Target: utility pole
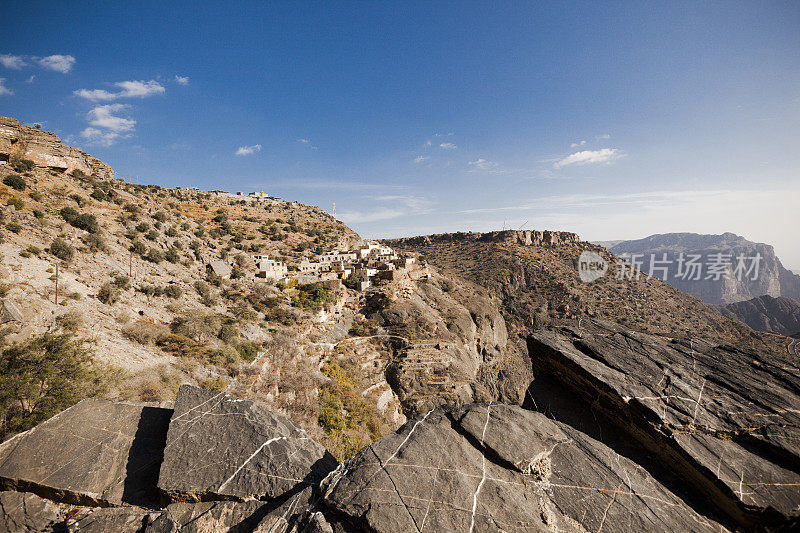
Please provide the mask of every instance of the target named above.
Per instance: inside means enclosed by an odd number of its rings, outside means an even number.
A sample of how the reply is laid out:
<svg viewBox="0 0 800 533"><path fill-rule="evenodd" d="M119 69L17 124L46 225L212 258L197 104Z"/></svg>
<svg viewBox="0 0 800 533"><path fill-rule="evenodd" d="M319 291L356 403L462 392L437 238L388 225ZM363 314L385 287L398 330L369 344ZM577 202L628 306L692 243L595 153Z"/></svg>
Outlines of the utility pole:
<svg viewBox="0 0 800 533"><path fill-rule="evenodd" d="M58 289L59 269L59 265L60 264L56 263L55 278L55 304L58 305Z"/></svg>

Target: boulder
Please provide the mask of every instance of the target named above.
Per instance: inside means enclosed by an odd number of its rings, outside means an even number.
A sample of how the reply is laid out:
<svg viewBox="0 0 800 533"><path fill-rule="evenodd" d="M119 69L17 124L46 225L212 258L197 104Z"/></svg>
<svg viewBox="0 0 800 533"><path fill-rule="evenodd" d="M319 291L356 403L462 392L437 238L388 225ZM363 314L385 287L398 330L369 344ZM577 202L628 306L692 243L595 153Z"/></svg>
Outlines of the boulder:
<svg viewBox="0 0 800 533"><path fill-rule="evenodd" d="M528 393L537 407L590 433L587 428L597 424L599 434L618 433L627 444L634 443L677 475L702 499L715 505L735 523L748 528L757 524L781 526L800 517L800 363L794 356L754 351L696 341L679 342L639 333L609 322L593 322L583 329L569 328L534 333L529 339L529 349L537 377ZM559 395L542 389L551 379L567 390ZM544 405L552 401L562 406Z"/></svg>
<svg viewBox="0 0 800 533"><path fill-rule="evenodd" d="M29 491L52 500L80 505L103 506L123 504L150 505L158 501L156 482L171 411L151 406L109 402L95 399L86 399L26 432L18 435L0 445L0 488L7 490L20 490Z"/></svg>
<svg viewBox="0 0 800 533"><path fill-rule="evenodd" d="M63 521L61 514L57 506L31 493L15 492L0 492L0 533L17 533L21 531L55 531Z"/></svg>
<svg viewBox="0 0 800 533"><path fill-rule="evenodd" d="M318 482L336 466L336 459L319 444L315 442L298 426L282 416L269 412L259 404L229 396L223 392L206 391L187 385L180 387L170 425L158 485L170 501L205 501L215 499L245 500L287 498Z"/></svg>
<svg viewBox="0 0 800 533"><path fill-rule="evenodd" d="M400 430L366 447L331 473L320 485L325 504L337 514L344 515L355 528L371 531L515 531L719 531L720 524L692 509L638 465L594 439L537 412L501 404L476 404L468 406L438 408L404 425Z"/></svg>

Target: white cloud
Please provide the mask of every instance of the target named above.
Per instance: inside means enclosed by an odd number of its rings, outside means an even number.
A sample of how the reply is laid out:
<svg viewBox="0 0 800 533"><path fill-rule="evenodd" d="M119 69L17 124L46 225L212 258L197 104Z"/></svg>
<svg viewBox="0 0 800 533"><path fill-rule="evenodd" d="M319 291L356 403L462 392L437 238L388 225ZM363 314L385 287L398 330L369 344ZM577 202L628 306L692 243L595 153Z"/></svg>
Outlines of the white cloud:
<svg viewBox="0 0 800 533"><path fill-rule="evenodd" d="M314 145L311 145L311 141L309 139L301 138L296 140L298 141L296 142L303 144L308 144L312 150L318 150L318 147Z"/></svg>
<svg viewBox="0 0 800 533"><path fill-rule="evenodd" d="M458 149L456 145L452 143L446 142L447 143L442 143L438 146L443 149L450 150Z"/></svg>
<svg viewBox="0 0 800 533"><path fill-rule="evenodd" d="M114 83L114 84L122 89L120 96L122 97L145 97L157 94L162 94L165 92L165 88L158 82L154 80L148 81L126 81Z"/></svg>
<svg viewBox="0 0 800 533"><path fill-rule="evenodd" d="M599 141L600 140L607 140L611 138L611 135L606 133L607 134L601 134L596 136L595 139Z"/></svg>
<svg viewBox="0 0 800 533"><path fill-rule="evenodd" d="M418 157L414 158L413 162L417 164L420 164L430 159L430 157L426 156L416 156Z"/></svg>
<svg viewBox="0 0 800 533"><path fill-rule="evenodd" d="M175 75L175 80L178 84L183 85L188 85L190 80L189 77L179 76L180 75Z"/></svg>
<svg viewBox="0 0 800 533"><path fill-rule="evenodd" d="M18 70L28 65L27 64L22 56L16 56L8 54L0 55L0 64L7 68Z"/></svg>
<svg viewBox="0 0 800 533"><path fill-rule="evenodd" d="M111 104L98 106L89 111L88 116L90 125L107 129L117 132L124 132L133 131L136 123L135 120L113 115L130 107L124 104Z"/></svg>
<svg viewBox="0 0 800 533"><path fill-rule="evenodd" d="M154 80L148 81L125 81L113 83L122 90L116 92L110 92L103 89L93 89L95 90L82 89L74 91L73 95L93 101L109 101L121 98L128 98L137 97L142 98L158 94L163 94L166 90L160 83Z"/></svg>
<svg viewBox="0 0 800 533"><path fill-rule="evenodd" d="M73 56L57 54L41 58L36 59L37 63L43 68L66 74L71 70L76 60Z"/></svg>
<svg viewBox="0 0 800 533"><path fill-rule="evenodd" d="M553 167L557 169L572 165L580 165L604 163L608 163L626 156L621 150L604 148L599 150L592 150L582 151L571 154L564 158L554 163Z"/></svg>
<svg viewBox="0 0 800 533"><path fill-rule="evenodd" d="M13 95L14 93L13 91L4 86L5 78L0 78L0 96L5 95Z"/></svg>
<svg viewBox="0 0 800 533"><path fill-rule="evenodd" d="M240 146L236 152L236 155L242 156L246 155L250 155L261 151L262 147L260 144L249 146Z"/></svg>
<svg viewBox="0 0 800 533"><path fill-rule="evenodd" d="M480 171L488 172L494 174L499 174L504 172L498 168L499 164L495 162L490 161L483 158L479 158L474 161L469 161L468 163L472 168L471 172Z"/></svg>
<svg viewBox="0 0 800 533"><path fill-rule="evenodd" d="M110 104L106 105L97 106L89 111L87 116L90 126L84 129L81 133L82 137L93 143L105 146L109 146L118 140L122 138L130 137L135 127L136 121L116 114L125 110L130 106L122 104Z"/></svg>
<svg viewBox="0 0 800 533"><path fill-rule="evenodd" d="M585 140L581 140L580 142L575 143L571 143L570 147L574 148L586 145L586 141Z"/></svg>
<svg viewBox="0 0 800 533"><path fill-rule="evenodd" d="M26 81L26 83L33 83L33 80L34 82L36 76L35 75L31 75Z"/></svg>
<svg viewBox="0 0 800 533"><path fill-rule="evenodd" d="M106 131L91 127L87 127L81 132L81 136L91 143L105 146L109 146L118 140L121 136L118 132Z"/></svg>

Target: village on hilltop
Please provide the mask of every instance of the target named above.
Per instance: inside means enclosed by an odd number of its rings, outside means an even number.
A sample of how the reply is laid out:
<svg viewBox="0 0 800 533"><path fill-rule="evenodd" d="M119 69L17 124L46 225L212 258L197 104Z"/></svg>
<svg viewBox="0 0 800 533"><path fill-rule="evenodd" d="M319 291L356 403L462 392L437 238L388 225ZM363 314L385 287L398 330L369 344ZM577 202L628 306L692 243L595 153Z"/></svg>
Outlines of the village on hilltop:
<svg viewBox="0 0 800 533"><path fill-rule="evenodd" d="M306 257L296 264L290 264L268 255L257 254L251 256L255 264L255 271L252 275L254 280L269 280L275 282L287 282L291 280L305 284L319 282L337 281L351 288L362 291L371 286L375 280L386 281L393 281L406 274L413 280L429 276L427 265L420 265L415 254L399 253L390 247L375 241L364 241L357 246L344 250L332 250L318 255L312 260ZM280 198L270 196L262 192L256 192L245 195L241 192L234 194L223 191L209 191L218 196L229 196L235 198L245 198L257 203L274 202L281 202ZM207 267L213 274L222 278L229 278L233 271L232 265L223 260L213 260L208 262Z"/></svg>

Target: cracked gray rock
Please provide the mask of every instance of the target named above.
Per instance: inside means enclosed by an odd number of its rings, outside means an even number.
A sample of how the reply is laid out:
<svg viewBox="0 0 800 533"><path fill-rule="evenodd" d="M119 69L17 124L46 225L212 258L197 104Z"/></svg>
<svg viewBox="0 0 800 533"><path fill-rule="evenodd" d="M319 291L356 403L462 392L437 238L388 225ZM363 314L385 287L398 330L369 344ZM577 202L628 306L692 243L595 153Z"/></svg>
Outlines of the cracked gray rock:
<svg viewBox="0 0 800 533"><path fill-rule="evenodd" d="M205 391L196 387L184 385L179 390L170 424L158 486L170 501L244 500L288 498L317 483L337 465L336 461L324 447L314 441L298 426L286 418L268 411L259 404L229 396L222 392Z"/></svg>
<svg viewBox="0 0 800 533"><path fill-rule="evenodd" d="M721 525L697 513L635 463L596 440L536 412L500 404L477 404L458 408L439 408L404 425L396 432L367 447L342 464L323 481L321 488L326 507L345 516L355 527L371 531L501 531L518 530L541 531L718 531Z"/></svg>
<svg viewBox="0 0 800 533"><path fill-rule="evenodd" d="M537 393L537 383L551 378L566 388L566 395L584 406L561 407L563 412L575 411L576 428L592 424L593 417L652 455L656 461L674 471L701 498L705 498L730 517L734 524L748 527L756 525L779 526L800 517L800 364L794 356L777 357L699 341L677 342L631 331L613 323L593 322L587 328L537 332L529 338L529 348L537 377L530 390L534 402L562 401L565 394Z"/></svg>
<svg viewBox="0 0 800 533"><path fill-rule="evenodd" d="M31 493L15 492L0 492L0 533L16 533L26 531L56 531L62 521L61 513L56 505Z"/></svg>
<svg viewBox="0 0 800 533"><path fill-rule="evenodd" d="M123 504L152 505L158 502L156 483L171 410L141 405L86 399L26 432L18 435L0 445L0 489L29 491L52 500L79 505L102 506Z"/></svg>

